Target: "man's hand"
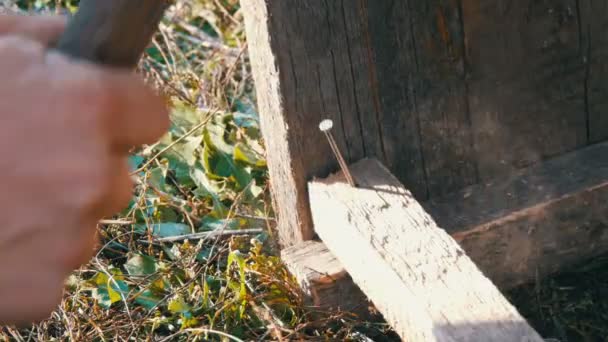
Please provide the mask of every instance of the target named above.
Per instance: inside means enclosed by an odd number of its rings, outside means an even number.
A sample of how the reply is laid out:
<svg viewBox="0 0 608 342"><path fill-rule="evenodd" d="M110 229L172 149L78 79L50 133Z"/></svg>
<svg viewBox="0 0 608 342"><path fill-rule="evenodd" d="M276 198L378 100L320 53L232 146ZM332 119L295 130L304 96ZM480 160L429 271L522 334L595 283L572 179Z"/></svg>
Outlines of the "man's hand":
<svg viewBox="0 0 608 342"><path fill-rule="evenodd" d="M65 277L76 268L89 261L94 252L96 223L103 217L115 214L127 205L132 195L127 158L130 147L156 141L168 127L169 121L164 102L157 96L133 72L111 69L72 60L47 49L47 45L58 37L64 26L63 18L5 17L0 16L0 169L2 173L0 200L2 223L0 231L0 324L23 325L46 318L60 304Z"/></svg>

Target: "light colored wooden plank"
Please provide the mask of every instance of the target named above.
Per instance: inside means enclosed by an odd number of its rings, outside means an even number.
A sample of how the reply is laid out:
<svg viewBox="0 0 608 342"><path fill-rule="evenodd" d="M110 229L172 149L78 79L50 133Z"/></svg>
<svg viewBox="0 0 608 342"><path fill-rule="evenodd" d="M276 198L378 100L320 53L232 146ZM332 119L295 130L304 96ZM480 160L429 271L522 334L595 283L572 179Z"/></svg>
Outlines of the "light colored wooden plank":
<svg viewBox="0 0 608 342"><path fill-rule="evenodd" d="M437 226L432 218L391 173L375 159L365 159L351 166L353 175L360 187L352 189L339 173L326 179L309 182L310 202L315 231L348 272L351 277L389 322L404 341L542 341L541 337L534 331L487 277L483 275L458 244L442 229Z"/></svg>

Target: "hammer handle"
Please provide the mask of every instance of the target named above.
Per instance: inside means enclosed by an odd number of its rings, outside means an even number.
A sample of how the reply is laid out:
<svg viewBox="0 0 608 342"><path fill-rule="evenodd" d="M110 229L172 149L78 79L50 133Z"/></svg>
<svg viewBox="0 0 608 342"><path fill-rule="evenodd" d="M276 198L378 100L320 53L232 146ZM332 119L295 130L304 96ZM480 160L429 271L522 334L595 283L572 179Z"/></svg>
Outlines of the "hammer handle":
<svg viewBox="0 0 608 342"><path fill-rule="evenodd" d="M114 67L135 68L137 64L156 31L165 11L169 4L167 0L81 0L78 11L71 19L64 33L60 38L55 48L60 51L70 56Z"/></svg>

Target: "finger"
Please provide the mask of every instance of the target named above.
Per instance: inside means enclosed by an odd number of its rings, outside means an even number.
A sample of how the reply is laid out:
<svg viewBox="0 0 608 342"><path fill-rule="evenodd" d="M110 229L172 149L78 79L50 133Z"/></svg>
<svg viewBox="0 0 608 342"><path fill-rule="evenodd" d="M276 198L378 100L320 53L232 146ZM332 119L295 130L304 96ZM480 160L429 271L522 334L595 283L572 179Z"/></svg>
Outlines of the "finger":
<svg viewBox="0 0 608 342"><path fill-rule="evenodd" d="M88 222L84 222L74 234L70 240L70 249L64 255L63 262L58 264L60 264L65 272L71 272L76 269L77 269L90 262L94 255L95 255L99 237L97 233L97 222L93 222L90 219Z"/></svg>
<svg viewBox="0 0 608 342"><path fill-rule="evenodd" d="M106 129L112 140L111 146L116 153L124 153L137 146L154 143L164 135L168 129L170 124L168 110L164 99L144 84L143 80L134 74L117 72L104 74L104 82L108 87L111 109L106 117Z"/></svg>
<svg viewBox="0 0 608 342"><path fill-rule="evenodd" d="M46 57L46 65L53 67L48 69L64 88L68 86L87 100L92 110L101 111L99 127L102 131L103 135L109 137L109 142L113 151L117 153L125 153L133 147L156 142L169 128L169 113L164 99L153 91L141 78L132 71L128 70L97 65L89 62L75 59L53 51L49 51Z"/></svg>
<svg viewBox="0 0 608 342"><path fill-rule="evenodd" d="M67 24L67 19L61 16L41 15L34 16L14 15L0 15L0 35L19 35L39 42L47 46L56 42L64 31Z"/></svg>
<svg viewBox="0 0 608 342"><path fill-rule="evenodd" d="M116 215L121 211L127 207L133 197L133 193L134 183L129 174L130 171L129 164L127 157L123 155L115 155L111 157L111 174L107 176L109 177L106 200L101 205L98 212L94 216L96 220Z"/></svg>

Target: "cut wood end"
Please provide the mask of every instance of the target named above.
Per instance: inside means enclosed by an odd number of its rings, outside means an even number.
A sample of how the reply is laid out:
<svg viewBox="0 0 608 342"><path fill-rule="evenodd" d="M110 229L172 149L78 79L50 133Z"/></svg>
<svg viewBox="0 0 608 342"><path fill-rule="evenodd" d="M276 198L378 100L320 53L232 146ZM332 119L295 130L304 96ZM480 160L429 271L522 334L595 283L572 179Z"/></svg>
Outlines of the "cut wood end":
<svg viewBox="0 0 608 342"><path fill-rule="evenodd" d="M319 309L331 311L336 310L348 311L361 317L371 317L375 310L370 308L371 305L365 296L353 281L340 263L321 241L307 241L285 249L281 253L282 259L288 270L296 279L305 295L309 305L315 306Z"/></svg>

